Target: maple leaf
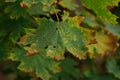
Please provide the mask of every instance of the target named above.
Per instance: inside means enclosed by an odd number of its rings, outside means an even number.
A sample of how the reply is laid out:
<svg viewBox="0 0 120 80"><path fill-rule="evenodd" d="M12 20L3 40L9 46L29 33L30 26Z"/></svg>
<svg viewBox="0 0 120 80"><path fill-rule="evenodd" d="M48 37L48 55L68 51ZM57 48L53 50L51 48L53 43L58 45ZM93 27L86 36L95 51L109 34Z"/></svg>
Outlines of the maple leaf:
<svg viewBox="0 0 120 80"><path fill-rule="evenodd" d="M118 23L116 22L117 16L113 15L107 8L107 6L118 6L118 3L120 0L102 0L104 1L98 0L93 1L89 0L81 0L81 1L85 7L86 7L93 10L97 15L99 17L105 21L112 23Z"/></svg>
<svg viewBox="0 0 120 80"><path fill-rule="evenodd" d="M76 57L80 59L83 59L86 55L87 49L85 45L85 43L82 39L86 40L85 39L86 35L83 34L83 32L88 33L86 32L88 31L84 32L86 31L82 29L80 29L79 24L81 21L81 17L76 17L78 16L71 18L67 18L69 19L62 21L64 22L57 23L51 20L48 20L44 18L43 19L37 18L36 17L36 21L37 21L39 26L37 30L35 30L34 34L30 38L29 37L27 42L29 42L31 44L35 43L34 49L36 49L42 51L46 51L46 55L49 56L54 59L57 60L63 59L64 57L65 48L72 54ZM86 41L87 43L87 40Z"/></svg>
<svg viewBox="0 0 120 80"><path fill-rule="evenodd" d="M9 58L13 60L14 61L21 61L21 63L18 68L23 71L26 72L35 72L35 73L37 76L38 77L42 78L44 80L49 80L50 76L51 78L51 73L54 73L59 72L60 69L59 64L59 63L54 61L51 59L47 58L44 54L44 51L43 54L38 54L30 56L26 56L27 51L23 49L19 48L15 48L11 54Z"/></svg>
<svg viewBox="0 0 120 80"><path fill-rule="evenodd" d="M36 17L36 21L37 21L39 26L37 30L35 30L34 34L28 38L28 39L27 43L31 44L35 44L34 49L36 49L42 51L46 51L46 55L49 56L54 59L57 60L63 59L64 57L65 48L72 54L76 57L80 59L83 59L86 55L87 49L85 45L85 43L82 39L86 40L85 39L86 35L83 34L84 31L86 34L85 30L81 29L80 30L79 23L80 21L81 23L81 17L74 17L72 18L67 18L69 19L59 23L57 23L51 20L48 20L44 18L43 19L37 18Z"/></svg>

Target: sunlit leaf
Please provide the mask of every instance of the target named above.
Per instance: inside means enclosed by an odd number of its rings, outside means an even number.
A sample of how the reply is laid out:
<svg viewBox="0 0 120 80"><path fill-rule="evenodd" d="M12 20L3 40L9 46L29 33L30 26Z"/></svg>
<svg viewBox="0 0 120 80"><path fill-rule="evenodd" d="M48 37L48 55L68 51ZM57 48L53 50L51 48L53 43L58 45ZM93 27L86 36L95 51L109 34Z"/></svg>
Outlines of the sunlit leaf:
<svg viewBox="0 0 120 80"><path fill-rule="evenodd" d="M89 9L93 10L97 15L99 17L105 21L112 23L118 23L116 21L117 17L118 16L116 16L110 12L107 8L109 6L118 6L118 3L120 0L102 0L104 1L98 0L93 1L89 0L81 0L85 7L87 7Z"/></svg>
<svg viewBox="0 0 120 80"><path fill-rule="evenodd" d="M92 57L98 54L103 55L105 55L110 54L115 52L117 48L118 47L117 42L118 41L116 37L111 34L105 34L102 32L98 33L97 33L95 38L96 38L97 43L89 45L88 46L88 52L89 52L91 57Z"/></svg>

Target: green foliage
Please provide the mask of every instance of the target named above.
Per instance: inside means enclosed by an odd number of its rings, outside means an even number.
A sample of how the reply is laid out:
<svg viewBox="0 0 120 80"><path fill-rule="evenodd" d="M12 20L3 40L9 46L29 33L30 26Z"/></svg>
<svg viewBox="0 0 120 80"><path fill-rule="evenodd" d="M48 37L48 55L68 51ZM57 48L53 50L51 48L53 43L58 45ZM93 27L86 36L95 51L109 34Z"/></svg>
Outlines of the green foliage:
<svg viewBox="0 0 120 80"><path fill-rule="evenodd" d="M116 25L110 24L106 24L106 29L108 30L115 35L119 37L120 37L120 31L119 30L120 28L118 24Z"/></svg>
<svg viewBox="0 0 120 80"><path fill-rule="evenodd" d="M5 2L15 2L17 0L5 0Z"/></svg>
<svg viewBox="0 0 120 80"><path fill-rule="evenodd" d="M75 10L78 6L74 0L68 0L70 1L64 0L60 0L60 5L62 5L62 6L71 10Z"/></svg>
<svg viewBox="0 0 120 80"><path fill-rule="evenodd" d="M84 43L83 40L84 35L82 34L84 33L83 30L82 31L79 27L79 23L76 22L77 19L79 19L79 17L72 17L74 18L65 19L63 22L59 23L61 25L57 27L60 27L60 30L59 30L61 38L62 38L64 45L69 52L70 52L76 57L80 59L84 58L86 54L85 55L85 51L87 51L87 48L86 48Z"/></svg>
<svg viewBox="0 0 120 80"><path fill-rule="evenodd" d="M120 0L97 0L93 1L89 0L36 0L0 0L0 55L0 61L9 60L16 61L20 63L18 67L21 71L29 73L35 74L31 80L37 80L37 78L41 78L43 80L71 80L76 79L81 80L85 79L86 80L106 80L106 78L109 80L114 80L119 79L120 74L119 55L119 44L120 33L119 28L120 24L116 20L120 15L117 13L113 14L113 9L119 8L118 3L119 5ZM119 13L119 9L118 10Z"/></svg>
<svg viewBox="0 0 120 80"><path fill-rule="evenodd" d="M93 10L97 15L98 16L105 21L107 21L112 23L116 23L116 20L117 16L113 15L107 8L107 7L112 6L117 6L119 1L120 1L120 0L103 0L105 1L97 0L93 1L89 0L81 0L86 7Z"/></svg>
<svg viewBox="0 0 120 80"><path fill-rule="evenodd" d="M85 77L86 75L86 80L106 80L106 78L109 80L115 80L114 76L113 76L109 74L99 74L95 71L93 70L89 71L89 70L85 72L84 73Z"/></svg>
<svg viewBox="0 0 120 80"><path fill-rule="evenodd" d="M62 69L62 71L54 75L50 80L60 80L58 79L65 80L63 79L68 80L72 80L72 77L75 77L79 79L81 75L79 69L75 68L76 65L77 67L77 62L75 60L68 57L67 58L61 61L61 65L60 65ZM68 67L69 65L69 69Z"/></svg>
<svg viewBox="0 0 120 80"><path fill-rule="evenodd" d="M120 79L120 68L117 60L113 59L108 59L107 64L108 71L111 73L116 77Z"/></svg>
<svg viewBox="0 0 120 80"><path fill-rule="evenodd" d="M58 69L59 70L58 64L59 65L58 63L46 57L42 54L41 55L37 54L39 55L29 56L25 56L26 52L23 48L23 50L19 49L14 49L12 55L11 53L10 59L14 60L15 61L21 61L21 63L19 67L18 68L23 71L28 72L34 71L36 73L37 77L40 77L45 80L49 80L50 76L51 78L50 71L52 71L54 73L56 73Z"/></svg>

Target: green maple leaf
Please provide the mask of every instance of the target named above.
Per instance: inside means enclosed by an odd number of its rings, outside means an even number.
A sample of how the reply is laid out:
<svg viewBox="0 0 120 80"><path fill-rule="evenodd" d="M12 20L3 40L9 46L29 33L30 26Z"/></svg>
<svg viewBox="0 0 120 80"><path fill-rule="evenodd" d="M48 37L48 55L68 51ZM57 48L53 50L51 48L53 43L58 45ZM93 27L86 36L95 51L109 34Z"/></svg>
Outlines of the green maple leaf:
<svg viewBox="0 0 120 80"><path fill-rule="evenodd" d="M56 73L57 71L58 69L59 71L59 63L56 62L48 58L43 54L42 53L30 56L26 56L26 51L24 49L20 48L16 48L12 51L14 52L10 54L12 55L10 57L8 57L14 61L21 61L21 63L18 68L23 71L28 72L35 72L35 73L37 76L38 77L42 78L44 80L49 80L50 76L51 78L51 73Z"/></svg>
<svg viewBox="0 0 120 80"><path fill-rule="evenodd" d="M64 55L65 48L72 54L76 57L80 59L82 59L86 56L87 48L86 48L83 40L81 40L85 38L84 33L83 35L84 30L81 30L79 26L79 24L76 20L79 18L77 17L72 17L74 18L69 18L69 19L59 23L57 23L51 20L36 18L37 23L38 21L38 26L39 26L37 30L36 29L32 37L29 37L27 42L31 44L35 44L34 48L41 51L43 50L43 51L45 50L47 55L53 58L62 59L63 59Z"/></svg>
<svg viewBox="0 0 120 80"><path fill-rule="evenodd" d="M118 3L120 0L102 0L104 1L98 0L93 0L95 1L89 0L81 0L81 1L85 7L86 6L88 8L93 10L97 15L98 16L105 21L112 23L117 23L116 20L117 16L113 15L107 8L109 6L118 6Z"/></svg>

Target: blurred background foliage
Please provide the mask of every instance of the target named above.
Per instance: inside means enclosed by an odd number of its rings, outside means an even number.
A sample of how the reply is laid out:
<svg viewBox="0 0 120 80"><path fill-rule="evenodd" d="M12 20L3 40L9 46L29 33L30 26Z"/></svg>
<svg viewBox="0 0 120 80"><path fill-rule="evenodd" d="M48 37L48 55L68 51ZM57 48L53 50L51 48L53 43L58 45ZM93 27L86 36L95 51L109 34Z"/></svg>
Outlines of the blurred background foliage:
<svg viewBox="0 0 120 80"><path fill-rule="evenodd" d="M105 10L102 8L95 7L93 3L97 4L97 0L93 1L89 0L77 0L41 0L41 3L39 0L35 0L35 3L30 0L0 0L0 80L43 80L39 78L38 78L35 73L31 72L23 72L16 68L19 66L20 62L18 61L11 61L9 56L12 50L13 49L17 47L21 47L24 45L18 45L17 41L18 42L20 42L20 38L24 35L26 34L26 29L29 28L27 31L32 33L32 28L36 29L37 27L36 21L33 18L35 17L51 19L57 22L59 22L58 21L57 16L60 22L62 22L62 17L64 14L64 12L68 12L70 17L73 17L77 15L82 16L79 26L88 31L92 32L91 34L87 33L90 35L96 35L95 38L91 37L90 38L91 40L88 44L87 41L89 39L88 35L86 34L85 42L88 48L87 57L84 59L79 60L79 59L72 55L71 55L69 51L65 51L64 55L65 59L59 61L61 69L59 70L62 71L55 74L51 73L52 75L53 76L49 79L52 80L120 80L120 45L119 47L120 42L119 37L120 39L120 4L119 0L103 0L107 1L114 2L118 5L114 5L110 6L110 5L106 6L106 4L103 4L105 6L102 6L102 0L98 0L98 3L101 7L106 7L107 11L105 12L101 10ZM93 6L94 7L90 7L89 5L86 4L92 4ZM112 17L115 17L116 20L113 20ZM100 16L104 14L104 18ZM97 10L99 10L99 13L97 13ZM107 16L108 13L112 13L108 15ZM93 44L94 45L89 45L89 44ZM57 60L56 57L55 60Z"/></svg>

